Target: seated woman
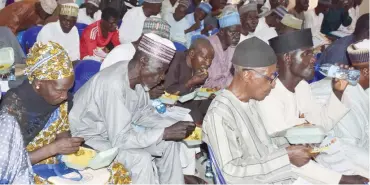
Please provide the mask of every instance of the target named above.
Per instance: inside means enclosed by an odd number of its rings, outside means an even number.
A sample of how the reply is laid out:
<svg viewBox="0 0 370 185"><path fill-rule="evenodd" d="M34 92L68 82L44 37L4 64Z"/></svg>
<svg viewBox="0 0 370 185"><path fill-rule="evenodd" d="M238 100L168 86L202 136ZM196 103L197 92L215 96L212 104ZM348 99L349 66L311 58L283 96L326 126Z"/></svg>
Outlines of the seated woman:
<svg viewBox="0 0 370 185"><path fill-rule="evenodd" d="M72 63L69 58L66 51L57 43L51 42L44 44L37 42L31 49L26 62L27 66L25 73L28 78L23 84L16 88L9 90L0 104L0 108L4 115L9 115L15 118L19 125L23 137L24 143L32 164L56 164L58 162L55 156L74 153L78 151L80 146L84 140L77 137L71 137L69 131L68 113L72 106L72 95L67 91L73 86L74 78L74 73ZM35 183L41 183L46 181L35 174Z"/></svg>

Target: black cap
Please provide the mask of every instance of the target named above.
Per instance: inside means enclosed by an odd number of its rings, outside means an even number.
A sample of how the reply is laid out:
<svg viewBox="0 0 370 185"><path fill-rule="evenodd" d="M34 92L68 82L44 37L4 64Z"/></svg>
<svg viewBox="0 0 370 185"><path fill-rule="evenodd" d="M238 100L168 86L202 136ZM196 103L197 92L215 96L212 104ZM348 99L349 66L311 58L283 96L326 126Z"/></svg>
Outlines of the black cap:
<svg viewBox="0 0 370 185"><path fill-rule="evenodd" d="M232 59L232 63L239 66L246 67L256 68L261 67L267 67L277 63L277 58L273 50L268 44L256 37L251 37L253 38L247 39L238 44L236 48Z"/></svg>
<svg viewBox="0 0 370 185"><path fill-rule="evenodd" d="M288 53L288 52L296 50L302 48L312 47L313 45L311 29L305 29L303 30L302 30L286 33L278 36L269 40L270 46L272 47L276 54Z"/></svg>

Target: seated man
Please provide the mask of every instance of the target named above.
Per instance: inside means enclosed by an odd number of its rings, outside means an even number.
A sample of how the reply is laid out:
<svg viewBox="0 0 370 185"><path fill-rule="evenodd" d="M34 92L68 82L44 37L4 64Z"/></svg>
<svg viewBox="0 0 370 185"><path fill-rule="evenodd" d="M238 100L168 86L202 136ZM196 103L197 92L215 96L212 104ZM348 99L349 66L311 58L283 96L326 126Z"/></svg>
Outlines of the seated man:
<svg viewBox="0 0 370 185"><path fill-rule="evenodd" d="M324 13L324 18L322 23L321 32L324 34L329 34L333 31L337 31L340 26L342 25L346 27L352 24L352 19L349 15L347 6L350 4L348 3L353 1L343 0L333 0L332 6L331 7L328 12Z"/></svg>
<svg viewBox="0 0 370 185"><path fill-rule="evenodd" d="M256 110L256 101L260 101L264 99L275 85L275 79L277 78L276 67L276 57L271 47L261 40L255 37L244 41L237 46L232 62L234 64L235 74L230 86L214 99L209 107L203 123L203 136L202 140L212 149L219 168L227 184L259 184L291 182L298 176L293 171L293 165L300 167L307 163L311 157L310 148L303 146L291 146L287 148L278 148L266 133Z"/></svg>
<svg viewBox="0 0 370 185"><path fill-rule="evenodd" d="M101 19L101 14L103 13L99 9L100 0L88 0L87 3L83 4L86 6L83 8L79 9L78 14L77 22L79 23L83 23L84 24L89 25Z"/></svg>
<svg viewBox="0 0 370 185"><path fill-rule="evenodd" d="M162 4L162 0L145 0L142 6L138 7L134 7L127 11L122 20L122 25L119 29L120 41L123 44L125 44L133 42L138 41L142 34L143 26L146 19L152 16L156 16L160 13Z"/></svg>
<svg viewBox="0 0 370 185"><path fill-rule="evenodd" d="M208 39L201 38L194 41L190 48L187 52L177 52L169 69L166 75L164 83L164 90L169 93L173 94L177 93L179 95L185 95L192 92L197 88L204 84L208 76L208 72L207 71L214 57L214 50ZM191 115L195 123L200 126L203 120L203 118L208 108L210 102L208 100L198 101L192 100L179 105L180 106L191 109L190 115ZM163 94L163 90L160 92L158 92Z"/></svg>
<svg viewBox="0 0 370 185"><path fill-rule="evenodd" d="M189 24L187 20L185 18L187 9L188 9L190 4L189 0L179 0L179 1L174 13L166 13L163 18L163 19L167 21L170 26L171 30L170 28L171 36L170 34L171 39L170 40L174 42L177 42L185 46L187 46L187 42L185 34L185 30L189 28Z"/></svg>
<svg viewBox="0 0 370 185"><path fill-rule="evenodd" d="M256 4L253 0L252 2L247 2L242 6L239 9L240 19L242 28L241 30L241 34L239 43L247 39L254 37L257 26L259 22L259 20L257 8L257 2Z"/></svg>
<svg viewBox="0 0 370 185"><path fill-rule="evenodd" d="M97 74L91 79L75 94L74 105L69 115L71 131L73 136L79 136L85 138L86 144L99 151L103 151L115 147L119 147L119 153L116 159L119 162L124 164L132 174L132 184L151 184L156 182L157 174L154 173L152 164L153 156L158 173L160 184L184 184L184 178L180 161L178 143L172 141L178 141L183 139L190 135L195 128L195 124L190 122L181 122L175 123L153 111L153 107L150 103L148 91L160 83L164 76L175 53L175 48L172 42L166 39L160 37L152 33L143 36L139 44L138 49L132 60L119 62L103 70Z"/></svg>
<svg viewBox="0 0 370 185"><path fill-rule="evenodd" d="M100 70L102 70L120 61L127 61L131 60L136 52L136 50L140 41L141 37L138 39L140 40L130 43L121 44L113 49L106 57L101 65ZM150 17L145 20L143 30L143 34L152 33L162 37L162 38L169 39L170 35L170 27L167 22L160 18L154 17Z"/></svg>
<svg viewBox="0 0 370 185"><path fill-rule="evenodd" d="M185 16L185 20L186 19L188 23L188 27L185 31L186 37L187 48L189 48L192 42L193 37L198 35L202 35L203 34L208 35L208 31L207 28L204 27L204 20L207 15L211 12L212 8L212 7L209 3L203 2L194 10L196 11Z"/></svg>
<svg viewBox="0 0 370 185"><path fill-rule="evenodd" d="M369 13L363 15L358 19L354 33L348 36L339 39L333 42L322 54L318 61L320 65L327 63L335 64L336 63L348 65L350 65L350 61L349 61L347 53L346 53L348 46L352 44L360 41L365 39L369 39Z"/></svg>
<svg viewBox="0 0 370 185"><path fill-rule="evenodd" d="M25 61L26 57L16 37L15 36L8 27L2 26L0 26L0 49L3 48L9 47L13 48L14 54L14 63L17 64L25 64Z"/></svg>
<svg viewBox="0 0 370 185"><path fill-rule="evenodd" d="M120 44L119 39L119 33L117 29L117 24L119 17L118 12L113 8L107 8L103 10L102 19L88 26L84 31L80 41L80 45L81 59L89 58L94 60L101 61L105 58L108 53L116 46Z"/></svg>
<svg viewBox="0 0 370 185"><path fill-rule="evenodd" d="M269 136L278 139L284 143L284 131L295 126L307 123L322 126L327 133L348 113L349 109L344 105L340 101L348 83L343 80L333 80L333 86L325 106L321 106L315 103L310 87L307 81L314 77L314 71L315 59L313 53L313 46L311 30L306 28L305 30L288 33L279 36L270 40L270 44L278 58L279 73L279 77L276 81L276 86L264 100L257 103L258 112L262 122ZM322 183L334 184L341 183L353 183L352 180L361 180L362 177L354 176L343 176L333 171L323 170L312 160L309 164L317 173L304 174L307 176Z"/></svg>
<svg viewBox="0 0 370 185"><path fill-rule="evenodd" d="M293 15L297 18L304 21L305 19L305 14L309 7L309 0L295 0L295 7L292 9L291 9L289 13Z"/></svg>
<svg viewBox="0 0 370 185"><path fill-rule="evenodd" d="M47 43L51 41L55 42L61 45L67 52L69 57L70 57L71 61L75 61L80 60L80 46L78 30L75 26L77 18L78 12L78 8L77 4L72 3L69 3L61 5L61 9L59 17L59 21L50 23L44 26L39 33L37 37L37 42Z"/></svg>
<svg viewBox="0 0 370 185"><path fill-rule="evenodd" d="M209 69L209 73L208 78L203 87L211 88L215 88L222 89L228 86L232 79L231 68L232 66L231 61L236 45L239 43L241 27L240 24L240 18L238 13L234 7L230 6L226 6L223 11L222 16L219 20L220 30L217 34L213 35L208 38L213 47L215 51L215 56Z"/></svg>
<svg viewBox="0 0 370 185"><path fill-rule="evenodd" d="M358 85L348 85L342 96L341 102L350 109L349 111L327 135L331 138L336 137L338 141L340 141L342 151L337 154L321 154L316 159L319 163L339 172L345 174L356 174L368 176L369 162L368 158L369 154L369 94L363 89L368 89L369 85L369 75L368 71L369 65L369 39L358 43L348 46L348 54L354 67L362 72L360 78ZM332 81L330 78L326 78L311 84L312 93L317 103L321 104L324 107L327 103L327 98L331 93L331 85ZM352 163L356 168L344 164ZM338 165L345 166L338 169Z"/></svg>
<svg viewBox="0 0 370 185"><path fill-rule="evenodd" d="M57 2L54 0L42 0L38 1L22 1L16 2L0 10L0 26L8 26L15 35L17 32L25 30L33 26L39 25L39 24L43 25L45 20L53 13L57 6Z"/></svg>

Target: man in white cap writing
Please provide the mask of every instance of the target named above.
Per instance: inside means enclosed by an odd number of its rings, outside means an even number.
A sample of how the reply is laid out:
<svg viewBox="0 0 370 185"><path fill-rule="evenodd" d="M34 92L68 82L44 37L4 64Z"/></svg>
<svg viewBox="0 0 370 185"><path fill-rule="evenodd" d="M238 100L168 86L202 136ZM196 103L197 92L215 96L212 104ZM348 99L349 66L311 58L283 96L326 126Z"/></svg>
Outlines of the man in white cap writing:
<svg viewBox="0 0 370 185"><path fill-rule="evenodd" d="M142 6L138 7L134 7L127 12L124 16L122 20L122 24L120 28L119 29L119 33L120 41L122 44L134 42L138 40L142 33L143 25L144 27L144 22L148 17L152 16L156 16L160 13L162 4L162 0L145 0Z"/></svg>
<svg viewBox="0 0 370 185"><path fill-rule="evenodd" d="M9 27L12 31L14 33L25 30L29 28L40 24L42 25L47 18L52 15L57 6L57 2L54 0L41 0L39 1L24 1L16 2L6 7L0 11L0 26L5 26Z"/></svg>
<svg viewBox="0 0 370 185"><path fill-rule="evenodd" d="M195 124L191 122L180 122L176 123L159 115L151 104L148 92L162 81L173 57L175 53L175 48L172 42L152 33L149 33L144 35L139 44L138 49L132 60L119 62L105 69L97 74L84 85L75 95L74 101L75 105L70 112L69 117L72 136L79 136L85 138L86 144L99 151L103 151L115 147L119 147L119 153L116 160L125 165L132 175L132 184L153 184L157 182L156 176L159 175L159 184L184 184L184 178L180 160L178 143L174 141L180 141L190 135L195 128ZM156 162L155 163L158 174L153 171L152 161Z"/></svg>
<svg viewBox="0 0 370 185"><path fill-rule="evenodd" d="M61 5L61 10L59 15L59 19L57 22L53 22L46 25L42 28L37 37L37 41L45 43L52 41L57 43L61 45L67 52L71 60L71 61L75 61L80 60L80 47L78 30L75 26L77 20L78 12L78 5L74 3L69 3Z"/></svg>
<svg viewBox="0 0 370 185"><path fill-rule="evenodd" d="M77 22L79 23L83 23L84 24L89 25L101 19L102 12L99 9L100 0L88 0L86 4L85 2L85 7L80 9L79 9Z"/></svg>

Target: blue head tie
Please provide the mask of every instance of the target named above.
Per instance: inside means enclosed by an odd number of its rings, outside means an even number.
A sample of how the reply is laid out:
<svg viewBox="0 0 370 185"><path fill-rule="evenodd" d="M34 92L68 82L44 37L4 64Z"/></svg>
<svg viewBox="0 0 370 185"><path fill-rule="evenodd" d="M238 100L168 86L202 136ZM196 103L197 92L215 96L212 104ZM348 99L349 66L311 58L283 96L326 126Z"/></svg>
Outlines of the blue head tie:
<svg viewBox="0 0 370 185"><path fill-rule="evenodd" d="M232 13L225 15L222 16L219 20L219 24L221 28L224 28L236 25L241 25L240 18L240 17L239 13L235 12L232 12Z"/></svg>
<svg viewBox="0 0 370 185"><path fill-rule="evenodd" d="M211 12L212 8L212 6L208 3L203 3L205 2L201 3L198 7L203 10L206 14L209 14Z"/></svg>

